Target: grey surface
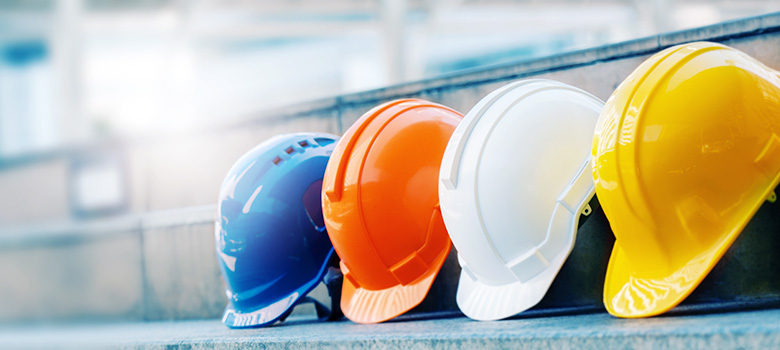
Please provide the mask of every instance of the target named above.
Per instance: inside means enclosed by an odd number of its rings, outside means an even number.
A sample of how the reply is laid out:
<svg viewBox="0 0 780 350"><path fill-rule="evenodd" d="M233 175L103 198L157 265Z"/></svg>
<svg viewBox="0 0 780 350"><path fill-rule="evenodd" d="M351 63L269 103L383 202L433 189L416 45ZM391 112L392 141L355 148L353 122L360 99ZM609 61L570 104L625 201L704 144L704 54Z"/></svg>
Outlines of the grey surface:
<svg viewBox="0 0 780 350"><path fill-rule="evenodd" d="M220 316L226 305L225 289L217 263L214 236L214 226L212 222L195 224L143 229L143 239L145 288L144 293L144 313L147 320L187 319Z"/></svg>
<svg viewBox="0 0 780 350"><path fill-rule="evenodd" d="M386 348L407 349L475 349L490 348L513 349L666 349L767 349L780 347L780 310L759 311L640 319L618 319L603 313L572 316L544 317L487 322L472 321L464 317L441 319L393 322L371 325L361 325L346 321L323 323L306 320L293 320L268 328L241 330L231 330L223 326L218 320L71 326L59 328L0 328L0 349L44 348L201 349L382 349Z"/></svg>
<svg viewBox="0 0 780 350"><path fill-rule="evenodd" d="M141 266L141 248L137 232L116 233L106 238L81 240L56 245L28 246L10 250L0 250L0 321L46 320L87 318L98 319L118 319L135 320L142 319L143 281Z"/></svg>

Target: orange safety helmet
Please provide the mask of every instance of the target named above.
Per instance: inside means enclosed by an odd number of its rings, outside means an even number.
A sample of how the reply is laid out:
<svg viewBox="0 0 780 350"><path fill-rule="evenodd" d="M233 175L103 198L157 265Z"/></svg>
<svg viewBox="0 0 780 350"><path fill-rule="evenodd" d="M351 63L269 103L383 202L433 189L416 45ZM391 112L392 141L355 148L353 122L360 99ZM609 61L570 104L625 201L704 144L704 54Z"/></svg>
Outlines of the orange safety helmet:
<svg viewBox="0 0 780 350"><path fill-rule="evenodd" d="M360 323L378 323L400 315L417 305L423 300L450 251L451 243L440 212L437 180L443 154L449 139L463 116L452 109L427 101L415 99L402 99L383 104L365 114L349 128L336 146L323 178L323 213L327 230L336 251L342 259L340 265L344 278L341 305L344 313L350 320Z"/></svg>

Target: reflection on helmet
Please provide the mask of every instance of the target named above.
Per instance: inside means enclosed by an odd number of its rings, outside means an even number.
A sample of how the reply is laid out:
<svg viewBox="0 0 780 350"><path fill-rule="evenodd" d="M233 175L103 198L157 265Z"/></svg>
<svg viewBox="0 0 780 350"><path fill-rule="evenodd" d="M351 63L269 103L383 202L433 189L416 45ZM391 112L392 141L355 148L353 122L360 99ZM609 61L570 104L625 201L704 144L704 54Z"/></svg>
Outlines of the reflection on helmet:
<svg viewBox="0 0 780 350"><path fill-rule="evenodd" d="M552 80L526 80L504 86L482 99L466 116L449 141L441 167L439 190L442 212L448 231L457 250L462 270L457 293L457 305L467 316L479 320L493 320L509 317L532 307L542 299L573 247L580 214L589 210L588 202L594 195L593 181L590 175L590 145L594 128L603 104L599 99L577 88Z"/></svg>
<svg viewBox="0 0 780 350"><path fill-rule="evenodd" d="M593 174L597 194L617 239L610 259L604 290L604 304L611 314L622 317L642 317L660 314L676 306L693 291L726 251L780 180L780 80L775 72L742 52L719 44L701 42L676 46L654 55L634 71L615 91L601 114L593 142Z"/></svg>
<svg viewBox="0 0 780 350"><path fill-rule="evenodd" d="M240 158L228 173L221 187L215 231L218 260L227 288L228 305L222 321L230 327L250 327L271 324L282 318L316 286L322 278L334 252L324 227L320 203L321 184L326 165L338 136L320 133L297 133L277 136L262 143Z"/></svg>
<svg viewBox="0 0 780 350"><path fill-rule="evenodd" d="M410 99L390 102L377 107L364 115L347 131L336 147L323 180L323 211L326 225L333 244L342 259L341 266L344 277L341 305L345 315L355 322L364 323L382 322L406 312L423 300L450 250L450 242L438 208L437 178L443 152L449 138L462 117L459 113L440 105L421 100Z"/></svg>

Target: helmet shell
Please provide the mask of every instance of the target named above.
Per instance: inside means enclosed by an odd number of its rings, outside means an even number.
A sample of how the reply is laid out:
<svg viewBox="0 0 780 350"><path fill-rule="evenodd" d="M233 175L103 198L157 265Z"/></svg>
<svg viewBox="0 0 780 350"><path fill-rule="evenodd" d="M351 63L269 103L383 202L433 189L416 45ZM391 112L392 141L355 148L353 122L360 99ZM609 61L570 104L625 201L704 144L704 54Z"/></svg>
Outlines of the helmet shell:
<svg viewBox="0 0 780 350"><path fill-rule="evenodd" d="M544 296L574 245L579 217L595 193L591 176L589 146L603 102L585 91L557 81L534 79L508 84L485 97L468 113L451 138L444 155L440 174L439 191L443 218L456 249L462 270L457 293L458 307L469 317L479 320L493 320L509 317L536 305Z"/></svg>
<svg viewBox="0 0 780 350"><path fill-rule="evenodd" d="M735 49L715 43L699 42L675 46L654 55L637 68L613 93L600 117L593 142L593 174L597 194L616 238L608 267L604 290L604 304L611 314L621 317L642 317L660 314L676 306L694 290L714 266L780 181L780 80L775 72L749 56Z"/></svg>
<svg viewBox="0 0 780 350"><path fill-rule="evenodd" d="M222 320L227 326L235 328L261 326L276 322L313 288L318 284L322 277L333 250L325 229L320 204L322 178L330 155L334 149L337 136L323 133L296 133L276 136L255 147L239 159L227 174L220 191L215 229L216 249L220 267L227 287L228 306Z"/></svg>

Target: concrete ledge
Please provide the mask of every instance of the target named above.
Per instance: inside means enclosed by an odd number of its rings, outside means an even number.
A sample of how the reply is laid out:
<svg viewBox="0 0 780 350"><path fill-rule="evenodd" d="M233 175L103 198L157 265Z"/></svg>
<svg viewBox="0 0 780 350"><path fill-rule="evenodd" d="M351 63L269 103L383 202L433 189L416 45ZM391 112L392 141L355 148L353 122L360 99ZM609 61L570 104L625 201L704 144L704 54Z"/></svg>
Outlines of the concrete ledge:
<svg viewBox="0 0 780 350"><path fill-rule="evenodd" d="M0 236L0 275L5 283L0 284L0 323L109 319L131 321L199 319L220 317L226 302L223 284L215 256L213 219L216 208L213 204L195 207L155 212L107 220L8 232ZM705 310L730 310L780 305L780 282L775 275L779 264L780 236L775 234L780 226L780 203L766 203L756 214L736 241L706 278L676 311ZM614 240L609 224L599 206L579 228L575 246L543 300L528 315L553 315L578 310L603 311L602 298L605 271ZM458 311L455 298L460 271L454 248L426 297L410 314ZM322 285L311 296L329 304L327 291ZM296 308L297 315L314 314L313 307Z"/></svg>
<svg viewBox="0 0 780 350"><path fill-rule="evenodd" d="M224 287L217 264L214 250L213 223L216 209L214 204L196 207L139 214L132 214L117 218L80 222L63 222L10 229L0 231L0 304L0 323L16 323L62 322L76 320L120 320L131 321L209 318L221 315L225 305Z"/></svg>
<svg viewBox="0 0 780 350"><path fill-rule="evenodd" d="M159 229L176 226L178 227L201 224L213 224L216 209L216 204L205 205L137 214L130 214L112 218L82 221L59 221L29 225L19 225L15 227L0 227L0 251L18 249L28 247L57 246L70 244L93 239L108 238L115 234L121 234L132 231L138 231L142 229Z"/></svg>
<svg viewBox="0 0 780 350"><path fill-rule="evenodd" d="M569 316L525 318L493 322L479 322L460 317L391 322L373 325L359 325L346 320L326 323L297 319L267 328L243 330L231 330L223 326L218 320L97 325L80 325L57 328L12 328L0 329L0 349L55 348L82 349L88 348L145 349L343 349L485 349L490 348L513 349L653 349L668 348L691 349L766 349L780 347L780 310L755 311L684 316L673 316L644 319L618 319L603 313Z"/></svg>

